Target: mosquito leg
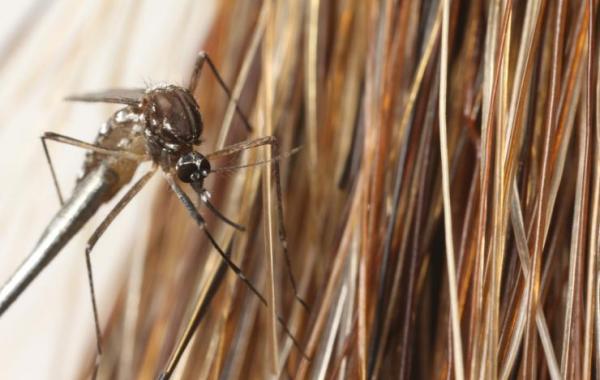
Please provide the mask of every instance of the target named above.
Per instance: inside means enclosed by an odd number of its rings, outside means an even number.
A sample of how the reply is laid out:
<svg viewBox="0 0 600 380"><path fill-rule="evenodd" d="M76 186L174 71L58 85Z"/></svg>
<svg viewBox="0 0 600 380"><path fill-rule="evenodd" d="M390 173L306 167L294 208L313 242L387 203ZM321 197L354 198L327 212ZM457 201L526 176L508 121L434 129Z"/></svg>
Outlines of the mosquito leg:
<svg viewBox="0 0 600 380"><path fill-rule="evenodd" d="M122 157L137 161L144 161L148 159L145 156L132 153L124 150L112 149L89 143L67 136L52 132L45 132L42 137L43 140L47 139L61 143L78 147L84 149L96 152L102 154L115 156Z"/></svg>
<svg viewBox="0 0 600 380"><path fill-rule="evenodd" d="M159 380L166 380L170 378L193 335L208 311L209 306L217 292L227 270L227 264L223 259L221 262L209 285L208 289L199 296L195 307L191 317L186 326L184 333L178 341L175 349L171 354L168 362L163 371L159 376ZM226 254L229 258L233 245L233 240L227 249Z"/></svg>
<svg viewBox="0 0 600 380"><path fill-rule="evenodd" d="M288 273L293 289L295 297L303 306L308 312L310 308L308 305L300 296L298 292L296 282L292 270L291 262L288 251L287 239L287 235L284 224L284 219L282 195L279 162L280 161L276 160L271 162L276 184L277 209L279 224L279 237L283 250L286 265ZM273 136L267 136L247 141L231 145L213 153L206 155L206 159L225 156L237 153L244 150L255 148L266 145L269 145L271 149L271 157L279 157L279 147L278 140Z"/></svg>
<svg viewBox="0 0 600 380"><path fill-rule="evenodd" d="M86 264L90 294L91 298L95 328L97 353L95 362L93 379L95 379L99 364L102 353L101 342L101 332L99 320L91 262L91 252L94 246L110 224L125 207L140 191L156 171L156 167L152 169L136 182L117 203L96 229L88 241L86 246L85 253Z"/></svg>
<svg viewBox="0 0 600 380"><path fill-rule="evenodd" d="M260 300L263 305L268 306L268 304L265 298L245 275L241 269L234 263L218 244L212 235L208 230L204 218L196 209L190 199L176 182L174 179L172 174L165 173L166 180L186 209L190 215L205 234L212 245L222 257L222 258L234 272ZM294 344L299 350L305 358L308 358L299 343L290 331L281 316L277 313L277 318L287 335L291 338Z"/></svg>
<svg viewBox="0 0 600 380"><path fill-rule="evenodd" d="M51 173L56 192L59 199L60 205L63 206L64 204L64 199L59 185L54 167L52 163L52 162L46 142L46 136L41 136L40 139L42 143L47 163L48 163Z"/></svg>
<svg viewBox="0 0 600 380"><path fill-rule="evenodd" d="M46 159L50 169L53 181L61 206L64 204L64 200L57 177L48 149L46 140L50 140L69 145L74 146L93 151L103 154L112 155L124 156L140 161L145 160L145 158L141 156L133 154L129 152L117 150L113 150L78 140L77 139L52 132L45 132L40 138L42 143Z"/></svg>
<svg viewBox="0 0 600 380"><path fill-rule="evenodd" d="M197 87L199 79L204 63L206 62L229 99L231 101L235 104L236 111L242 120L247 130L251 133L252 128L247 118L238 105L238 100L232 97L231 92L225 83L216 67L209 56L205 51L201 51L198 55L193 70L188 88L189 91L193 94Z"/></svg>
<svg viewBox="0 0 600 380"><path fill-rule="evenodd" d="M236 274L251 290L254 293L260 298L263 303L267 303L265 299L241 270L224 252L217 243L207 229L205 221L201 214L196 209L189 197L188 197L170 174L166 174L167 181L171 188L185 207L190 215L204 232L213 245L222 257Z"/></svg>

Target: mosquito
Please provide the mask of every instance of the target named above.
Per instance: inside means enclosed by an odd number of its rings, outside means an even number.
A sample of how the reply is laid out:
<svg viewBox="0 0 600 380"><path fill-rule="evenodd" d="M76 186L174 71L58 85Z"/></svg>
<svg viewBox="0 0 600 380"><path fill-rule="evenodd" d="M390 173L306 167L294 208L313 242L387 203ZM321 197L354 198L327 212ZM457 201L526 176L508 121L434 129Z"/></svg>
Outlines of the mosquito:
<svg viewBox="0 0 600 380"><path fill-rule="evenodd" d="M288 273L296 299L308 310L306 302L299 296L287 249L287 239L283 216L282 194L279 167L279 145L274 135L240 142L204 155L193 148L199 145L203 127L203 123L199 107L193 95L198 85L202 69L206 63L235 108L247 130L251 131L252 127L234 99L216 67L206 52L200 52L197 57L188 87L164 85L143 89L115 89L67 97L69 101L114 103L125 106L116 111L101 128L93 144L67 136L50 132L43 133L41 140L61 206L30 254L0 290L0 317L100 207L114 197L119 190L129 184L142 163L151 162L151 167L125 193L102 221L88 240L85 250L86 267L93 312L96 340L96 373L102 352L101 335L91 262L92 249L114 219L140 191L157 171L161 171L169 186L226 264L266 306L267 301L243 272L229 257L229 250L224 251L210 232L204 218L180 184L189 184L206 208L219 219L239 231L244 231L244 227L225 216L210 202L210 193L204 186L205 179L212 173L228 169L251 166L211 168L211 159L233 155L245 150L266 146L270 146L272 159L266 162L271 163L275 179L279 235ZM47 147L48 140L78 147L87 150L82 173L70 198L64 201ZM281 316L277 317L286 333L303 354L301 347L287 327ZM183 336L184 346L190 338Z"/></svg>

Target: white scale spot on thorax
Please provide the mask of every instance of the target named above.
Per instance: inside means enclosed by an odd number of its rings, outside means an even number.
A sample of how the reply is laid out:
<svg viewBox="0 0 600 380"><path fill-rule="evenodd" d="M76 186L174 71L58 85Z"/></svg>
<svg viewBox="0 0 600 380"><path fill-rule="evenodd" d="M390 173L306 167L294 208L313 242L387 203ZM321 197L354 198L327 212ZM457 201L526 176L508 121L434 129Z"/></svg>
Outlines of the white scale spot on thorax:
<svg viewBox="0 0 600 380"><path fill-rule="evenodd" d="M110 127L108 122L104 122L101 126L100 131L99 129L99 134L102 135L106 135L110 131Z"/></svg>
<svg viewBox="0 0 600 380"><path fill-rule="evenodd" d="M133 132L137 134L141 133L143 130L144 129L142 125L138 123L135 123L132 129Z"/></svg>
<svg viewBox="0 0 600 380"><path fill-rule="evenodd" d="M172 126L169 122L167 118L163 118L162 125L163 123L163 126L167 131L171 132L173 131Z"/></svg>
<svg viewBox="0 0 600 380"><path fill-rule="evenodd" d="M141 115L126 109L121 110L116 113L115 117L115 121L118 123L133 122L139 122L141 118Z"/></svg>
<svg viewBox="0 0 600 380"><path fill-rule="evenodd" d="M117 112L115 116L115 121L118 123L122 123L127 121L128 119L128 112L124 110L121 110Z"/></svg>
<svg viewBox="0 0 600 380"><path fill-rule="evenodd" d="M118 142L117 147L120 148L126 148L130 143L130 139L126 138L123 138Z"/></svg>

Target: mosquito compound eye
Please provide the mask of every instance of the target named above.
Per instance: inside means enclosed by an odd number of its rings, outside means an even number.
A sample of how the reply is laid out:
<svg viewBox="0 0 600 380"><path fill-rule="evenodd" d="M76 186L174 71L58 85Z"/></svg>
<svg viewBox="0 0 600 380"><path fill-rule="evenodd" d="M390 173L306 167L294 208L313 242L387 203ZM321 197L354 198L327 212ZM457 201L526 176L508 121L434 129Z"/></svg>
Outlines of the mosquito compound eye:
<svg viewBox="0 0 600 380"><path fill-rule="evenodd" d="M188 183L200 181L207 177L211 169L210 164L204 156L196 152L191 152L181 157L176 164L176 171L178 176L181 181Z"/></svg>

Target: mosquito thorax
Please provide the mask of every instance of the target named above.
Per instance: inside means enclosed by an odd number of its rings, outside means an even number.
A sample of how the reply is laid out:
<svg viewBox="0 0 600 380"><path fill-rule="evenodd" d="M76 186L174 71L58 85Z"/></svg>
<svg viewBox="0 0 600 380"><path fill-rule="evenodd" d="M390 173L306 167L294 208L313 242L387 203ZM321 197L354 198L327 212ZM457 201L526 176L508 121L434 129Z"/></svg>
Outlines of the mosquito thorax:
<svg viewBox="0 0 600 380"><path fill-rule="evenodd" d="M207 158L201 154L195 151L193 151L180 157L175 166L178 178L183 182L188 183L202 183L205 178L207 177L211 170L210 164Z"/></svg>
<svg viewBox="0 0 600 380"><path fill-rule="evenodd" d="M188 90L178 86L168 85L148 89L141 103L141 107L146 125L145 134L149 141L152 155L162 156L166 153L185 152L191 150L191 146L199 144L203 126L201 115L196 101Z"/></svg>

